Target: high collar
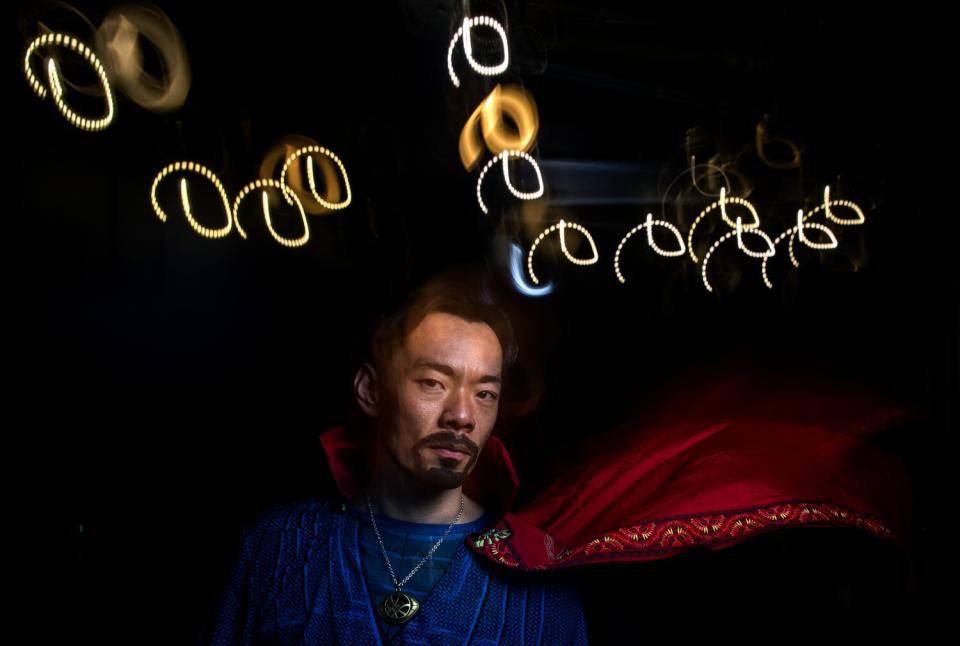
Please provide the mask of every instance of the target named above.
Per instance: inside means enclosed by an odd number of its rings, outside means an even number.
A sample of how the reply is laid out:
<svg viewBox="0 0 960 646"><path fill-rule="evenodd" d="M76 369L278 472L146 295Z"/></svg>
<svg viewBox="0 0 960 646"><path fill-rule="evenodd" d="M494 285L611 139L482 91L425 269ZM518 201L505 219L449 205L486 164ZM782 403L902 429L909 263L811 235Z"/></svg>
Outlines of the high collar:
<svg viewBox="0 0 960 646"><path fill-rule="evenodd" d="M519 483L511 460L503 443L496 436L490 436L480 455L474 468L464 483L463 492L499 518L509 510L519 489ZM337 426L322 433L319 438L326 455L332 476L345 500L351 501L368 477L365 460L360 446L345 426Z"/></svg>

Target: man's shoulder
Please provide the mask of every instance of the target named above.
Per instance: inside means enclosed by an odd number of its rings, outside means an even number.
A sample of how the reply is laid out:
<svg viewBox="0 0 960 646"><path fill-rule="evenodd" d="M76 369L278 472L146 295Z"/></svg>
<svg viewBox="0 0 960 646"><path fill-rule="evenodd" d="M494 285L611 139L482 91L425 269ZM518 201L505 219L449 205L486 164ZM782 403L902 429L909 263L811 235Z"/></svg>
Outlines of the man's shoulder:
<svg viewBox="0 0 960 646"><path fill-rule="evenodd" d="M272 506L263 511L249 527L247 531L248 541L258 542L272 537L276 537L288 532L295 532L308 535L322 533L329 524L329 518L334 512L333 502L325 499L310 499Z"/></svg>

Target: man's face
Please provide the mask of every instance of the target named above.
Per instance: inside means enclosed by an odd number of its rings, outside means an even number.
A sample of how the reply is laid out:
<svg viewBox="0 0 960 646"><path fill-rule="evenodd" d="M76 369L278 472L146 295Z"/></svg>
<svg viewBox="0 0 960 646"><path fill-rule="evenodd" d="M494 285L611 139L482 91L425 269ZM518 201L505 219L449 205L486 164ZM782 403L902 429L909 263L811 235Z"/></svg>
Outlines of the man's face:
<svg viewBox="0 0 960 646"><path fill-rule="evenodd" d="M472 470L495 424L498 412L501 381L502 350L497 336L487 324L467 321L452 314L435 312L427 315L409 335L393 359L390 369L381 376L381 408L378 416L381 436L394 463L425 485L448 489L460 486Z"/></svg>

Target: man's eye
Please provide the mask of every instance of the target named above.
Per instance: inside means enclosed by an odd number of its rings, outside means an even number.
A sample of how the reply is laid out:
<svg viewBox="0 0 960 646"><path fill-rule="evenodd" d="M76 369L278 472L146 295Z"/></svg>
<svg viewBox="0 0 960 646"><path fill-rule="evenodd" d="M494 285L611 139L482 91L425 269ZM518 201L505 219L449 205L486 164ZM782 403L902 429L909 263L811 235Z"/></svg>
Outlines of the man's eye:
<svg viewBox="0 0 960 646"><path fill-rule="evenodd" d="M429 389L435 389L441 386L440 382L436 380L432 379L423 379L419 382Z"/></svg>
<svg viewBox="0 0 960 646"><path fill-rule="evenodd" d="M483 399L494 401L498 398L498 394L492 391L483 391L478 395Z"/></svg>

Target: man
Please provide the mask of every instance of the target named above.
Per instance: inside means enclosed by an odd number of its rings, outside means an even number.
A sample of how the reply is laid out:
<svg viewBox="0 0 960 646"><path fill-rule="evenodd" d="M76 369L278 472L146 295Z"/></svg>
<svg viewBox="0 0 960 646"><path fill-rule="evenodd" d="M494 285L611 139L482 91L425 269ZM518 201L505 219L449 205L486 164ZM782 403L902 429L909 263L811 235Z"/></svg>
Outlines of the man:
<svg viewBox="0 0 960 646"><path fill-rule="evenodd" d="M320 436L341 498L306 502L270 510L245 535L242 553L225 594L213 641L214 645L239 644L511 643L587 644L586 626L578 592L568 584L499 566L466 545L494 542L505 535L479 535L505 515L517 490L517 480L503 445L493 436L506 369L516 354L511 328L503 312L457 283L440 279L417 291L397 313L381 321L373 337L371 361L360 366L353 385L357 404L370 423L362 437L341 427Z"/></svg>

